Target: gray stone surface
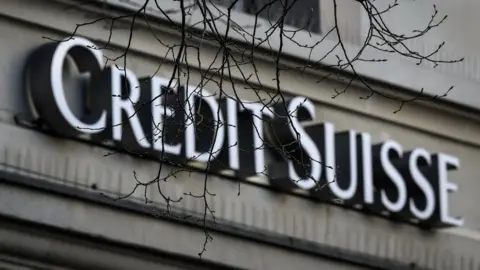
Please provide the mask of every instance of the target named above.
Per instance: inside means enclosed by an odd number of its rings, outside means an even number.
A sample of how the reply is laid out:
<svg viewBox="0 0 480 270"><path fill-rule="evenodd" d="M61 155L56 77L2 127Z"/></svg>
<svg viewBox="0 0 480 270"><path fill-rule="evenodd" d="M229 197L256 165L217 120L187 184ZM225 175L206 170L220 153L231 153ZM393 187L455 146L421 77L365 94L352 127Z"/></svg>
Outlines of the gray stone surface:
<svg viewBox="0 0 480 270"><path fill-rule="evenodd" d="M85 233L91 236L98 236L104 239L155 249L174 254L192 255L201 251L205 235L201 228L196 229L150 217L119 211L113 211L109 208L66 198L7 185L0 183L0 213L23 220L36 222L58 228ZM0 226L0 252L5 249L65 264L67 262L97 269L156 269L160 266L164 269L180 269L173 266L169 268L159 262L150 261L140 256L124 255L107 250L103 251L77 243L31 233L7 228ZM330 261L319 257L315 257L272 246L210 232L215 242L208 245L208 251L202 256L205 260L226 265L234 266L243 269L293 269L297 268L308 269L326 269L359 270L368 268L350 266L344 263Z"/></svg>
<svg viewBox="0 0 480 270"><path fill-rule="evenodd" d="M300 197L276 193L262 187L246 184L241 184L241 195L237 196L237 183L210 175L209 182L211 192L218 194L210 200L219 217L253 227L377 256L408 262L414 261L423 266L438 269L475 269L479 266L480 212L475 204L480 184L477 171L480 124L472 114L443 105L428 105L424 103L412 103L395 115L391 113L397 109L397 104L374 98L364 101L358 100L358 96L366 93L364 89L354 88L339 99L331 100L332 88L340 83L331 81L316 85L315 73L299 79L298 73L284 73L285 90L309 97L316 101L318 119L333 122L339 131L350 128L371 133L375 142L391 138L397 140L407 148L422 146L433 152L445 152L460 157L461 170L450 174L450 178L459 185L459 192L452 196L452 212L465 218L465 228L455 229L429 234L407 225L397 225L380 218L371 217L349 210L322 204L314 204ZM109 157L103 157L107 150L72 141L56 139L12 125L13 114L25 111L21 74L26 55L30 50L47 41L41 36L60 37L73 28L73 23L87 20L80 11L63 9L49 1L31 1L31 9L19 10L15 1L5 3L0 12L0 80L1 84L0 95L0 163L3 170L39 176L50 181L86 189L94 183L103 191L121 194L128 193L134 185L133 170L137 171L140 179L150 179L155 173L159 164L119 154ZM174 237L176 228L169 227L160 222L139 218L94 206L60 200L45 195L31 194L23 189L0 189L0 206L2 213L95 234L104 235L127 242L168 249L185 254L196 254L202 239L201 233L190 230L183 231L187 236L175 239L174 243L163 246L158 231L162 231L161 236ZM309 269L319 261L304 255L296 255L299 259L291 259L287 253L252 245L239 239L218 237L210 246L211 260L228 260L234 265L242 265L254 269L295 264L291 269L302 267ZM140 29L133 45L128 67L139 75L150 74L156 70L162 48L154 45L150 36ZM201 190L204 176L199 173L180 173L178 179L164 184L165 191L172 197ZM177 207L202 213L204 205L201 200L186 197ZM261 76L267 91L272 91L272 69L267 62L260 62ZM105 31L98 25L80 31L93 39L105 40ZM113 41L118 44L125 40L125 31L120 29ZM150 199L161 203L161 197L152 189L148 189ZM213 52L207 45L202 56L208 58ZM170 67L166 65L158 72L167 76ZM174 36L163 35L166 41L174 42ZM133 196L140 199L144 196L140 190ZM241 96L252 98L252 94L246 91Z"/></svg>

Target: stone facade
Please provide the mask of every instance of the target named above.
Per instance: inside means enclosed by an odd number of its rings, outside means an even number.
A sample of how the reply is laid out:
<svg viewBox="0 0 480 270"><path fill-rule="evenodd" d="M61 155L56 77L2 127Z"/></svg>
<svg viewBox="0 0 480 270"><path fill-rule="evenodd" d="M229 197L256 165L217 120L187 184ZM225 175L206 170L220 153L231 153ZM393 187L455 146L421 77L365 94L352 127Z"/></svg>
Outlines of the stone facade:
<svg viewBox="0 0 480 270"><path fill-rule="evenodd" d="M318 121L332 121L338 130L352 129L371 133L375 142L391 139L397 140L408 149L423 147L429 151L450 153L460 159L460 170L450 173L448 177L460 187L450 198L450 212L464 217L464 227L427 232L410 225L397 223L333 205L313 203L305 197L280 193L270 189L260 180L257 184L242 183L240 197L236 181L216 176L209 176L210 192L218 194L209 201L220 221L220 228L210 228L214 239L208 246L202 262L196 259L206 237L202 227L187 221L180 221L160 215L165 206L159 193L152 189L148 191L153 204L145 207L143 190L137 190L129 200L113 202L98 193L114 196L130 193L135 183L131 172L136 171L139 179L150 179L159 167L156 162L121 154L104 158L107 149L72 140L63 139L15 124L14 117L26 111L22 73L25 60L31 50L49 41L44 37L61 38L69 35L76 24L92 17L92 10L68 7L67 1L26 0L3 2L0 14L0 80L3 89L0 93L0 164L1 168L0 205L0 261L10 265L49 264L48 268L63 267L94 269L169 269L187 269L193 265L207 269L226 267L236 269L478 269L480 250L480 213L475 203L480 184L477 180L480 124L477 111L443 102L411 102L395 115L398 104L378 97L362 100L357 99L369 91L355 84L345 95L331 99L335 87L342 87L343 83L335 80L317 81L322 72L301 74L293 70L282 72L282 90L289 95L302 95L314 101ZM152 74L165 54L154 42L146 27L138 27L128 60L128 67L138 75ZM165 183L165 192L174 197L202 189L204 174L196 173L179 173L176 180ZM275 90L273 62L258 60L257 67L266 92ZM180 203L174 204L174 212L202 216L204 203L186 196ZM107 30L99 24L83 28L77 33L101 45L108 39ZM179 37L158 25L158 35L165 43L178 44ZM118 29L111 42L121 49L128 35L127 30ZM409 97L412 93L373 82L385 93ZM169 61L157 73L167 76L172 67ZM214 51L207 48L200 56L207 60L213 58ZM199 82L199 67L191 73L191 81ZM253 93L241 92L244 98L254 100ZM216 84L209 84L210 89L216 90Z"/></svg>

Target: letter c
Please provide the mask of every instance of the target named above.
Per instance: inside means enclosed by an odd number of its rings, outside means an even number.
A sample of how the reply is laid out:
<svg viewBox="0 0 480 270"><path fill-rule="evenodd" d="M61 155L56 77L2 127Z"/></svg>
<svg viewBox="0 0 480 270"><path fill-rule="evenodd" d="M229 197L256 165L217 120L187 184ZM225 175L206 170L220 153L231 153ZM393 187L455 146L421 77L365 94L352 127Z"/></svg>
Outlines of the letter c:
<svg viewBox="0 0 480 270"><path fill-rule="evenodd" d="M96 46L91 42L86 39L78 37L56 43L52 43L44 45L34 51L29 57L25 71L27 93L32 113L36 116L41 116L43 120L54 130L65 135L75 136L81 133L94 134L103 131L106 127L106 111L104 110L94 112L96 116L89 115L88 120L85 114L79 118L71 111L68 105L65 93L65 89L62 78L65 61L68 56L72 58L77 66L80 73L87 73L94 74L98 73L102 70L103 60L103 56L101 51L94 49Z"/></svg>

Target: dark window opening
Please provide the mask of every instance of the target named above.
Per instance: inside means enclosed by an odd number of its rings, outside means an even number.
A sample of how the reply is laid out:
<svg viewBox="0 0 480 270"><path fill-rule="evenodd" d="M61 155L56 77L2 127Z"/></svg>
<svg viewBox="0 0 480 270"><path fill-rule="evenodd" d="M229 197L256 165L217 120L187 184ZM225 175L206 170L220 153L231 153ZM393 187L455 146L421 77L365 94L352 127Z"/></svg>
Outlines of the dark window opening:
<svg viewBox="0 0 480 270"><path fill-rule="evenodd" d="M286 26L287 25L291 26L314 33L320 33L320 19L319 0L238 0L234 5L233 10L239 11L255 15L260 11L259 17L270 21L275 26L279 21L284 13L286 12L284 21ZM218 4L228 8L236 0L211 0L213 4Z"/></svg>

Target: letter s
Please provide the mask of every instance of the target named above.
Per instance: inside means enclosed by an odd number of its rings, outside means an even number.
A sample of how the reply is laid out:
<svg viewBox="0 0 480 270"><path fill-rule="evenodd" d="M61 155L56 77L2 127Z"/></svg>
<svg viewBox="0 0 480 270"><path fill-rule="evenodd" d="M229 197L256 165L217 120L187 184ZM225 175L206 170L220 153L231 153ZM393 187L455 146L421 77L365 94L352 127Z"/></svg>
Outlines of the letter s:
<svg viewBox="0 0 480 270"><path fill-rule="evenodd" d="M309 174L310 177L303 179L296 173L293 163L290 159L288 162L288 170L290 179L300 188L307 190L313 188L320 179L321 173L321 157L318 148L309 135L301 125L298 119L298 112L300 107L304 107L309 113L313 121L316 116L313 103L308 99L301 97L296 97L290 101L287 110L289 113L289 129L293 137L297 139L299 144L308 155L310 159L311 168Z"/></svg>

